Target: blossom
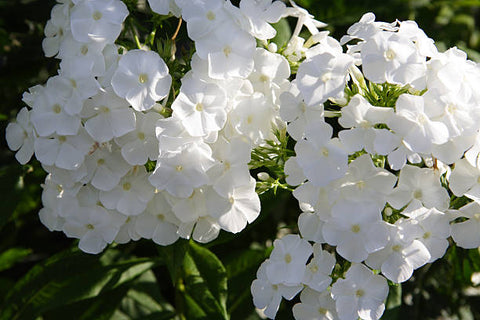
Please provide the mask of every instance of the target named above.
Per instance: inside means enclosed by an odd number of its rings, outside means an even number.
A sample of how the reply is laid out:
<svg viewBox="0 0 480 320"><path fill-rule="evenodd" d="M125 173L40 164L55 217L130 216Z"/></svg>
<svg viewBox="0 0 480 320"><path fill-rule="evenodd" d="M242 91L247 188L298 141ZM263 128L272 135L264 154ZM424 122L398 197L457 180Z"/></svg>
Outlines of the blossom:
<svg viewBox="0 0 480 320"><path fill-rule="evenodd" d="M388 285L386 279L380 275L376 275L363 264L353 264L347 272L344 279L339 279L332 287L331 293L336 305L336 310L340 319L344 320L360 318L367 320L376 320L380 318L385 309L384 301L387 297L388 293Z"/></svg>
<svg viewBox="0 0 480 320"><path fill-rule="evenodd" d="M325 186L330 182L343 176L347 169L347 155L337 138L331 139L333 129L330 125L322 121L316 121L309 124L305 131L306 139L297 142L295 146L296 158L297 162L303 170L306 177L316 186Z"/></svg>
<svg viewBox="0 0 480 320"><path fill-rule="evenodd" d="M12 151L17 151L15 156L20 164L26 164L31 158L34 152L34 147L35 133L32 125L30 121L30 113L26 107L23 107L18 113L15 122L10 122L7 126L5 136L8 146Z"/></svg>
<svg viewBox="0 0 480 320"><path fill-rule="evenodd" d="M476 248L480 246L480 205L476 200L462 207L456 212L456 216L461 217L468 218L468 220L462 222L451 224L451 230L452 238L458 246L468 249Z"/></svg>
<svg viewBox="0 0 480 320"><path fill-rule="evenodd" d="M111 84L116 94L121 97L126 99L136 111L145 111L150 109L154 106L155 102L165 98L169 92L172 79L168 72L168 68L165 63L157 53L153 51L146 51L135 49L137 50L131 50L121 57L118 63L118 67L112 77Z"/></svg>
<svg viewBox="0 0 480 320"><path fill-rule="evenodd" d="M75 39L80 42L87 43L92 41L113 43L120 34L123 21L125 20L129 13L127 7L122 1L116 0L74 0L75 4L71 12L71 31Z"/></svg>
<svg viewBox="0 0 480 320"><path fill-rule="evenodd" d="M271 253L269 263L266 267L266 273L269 280L274 284L284 284L290 286L298 285L303 279L306 268L306 263L313 251L311 245L306 240L302 239L297 235L287 235L282 238L274 241L274 249Z"/></svg>
<svg viewBox="0 0 480 320"><path fill-rule="evenodd" d="M337 320L338 317L335 306L335 302L328 291L318 292L307 287L301 292L300 299L301 303L294 304L292 311L294 316L296 320Z"/></svg>

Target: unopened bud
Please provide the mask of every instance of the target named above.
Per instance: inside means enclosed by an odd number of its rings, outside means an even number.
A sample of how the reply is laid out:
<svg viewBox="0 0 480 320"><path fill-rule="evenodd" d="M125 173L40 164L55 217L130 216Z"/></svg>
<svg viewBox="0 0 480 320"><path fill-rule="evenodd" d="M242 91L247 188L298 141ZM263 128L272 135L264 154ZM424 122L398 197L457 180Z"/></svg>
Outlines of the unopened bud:
<svg viewBox="0 0 480 320"><path fill-rule="evenodd" d="M258 179L262 181L266 181L270 179L270 177L268 173L266 172L261 172L257 174Z"/></svg>

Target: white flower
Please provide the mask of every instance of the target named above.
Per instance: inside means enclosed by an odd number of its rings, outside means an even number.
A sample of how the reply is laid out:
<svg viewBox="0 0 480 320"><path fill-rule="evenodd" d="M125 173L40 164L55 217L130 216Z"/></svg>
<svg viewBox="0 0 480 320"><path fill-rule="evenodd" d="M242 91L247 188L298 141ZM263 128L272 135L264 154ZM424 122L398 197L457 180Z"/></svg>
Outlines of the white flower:
<svg viewBox="0 0 480 320"><path fill-rule="evenodd" d="M34 148L35 133L33 129L33 126L30 121L30 114L27 108L25 107L18 112L15 122L11 122L7 125L5 133L5 138L7 142L9 148L13 151L17 151L15 156L18 162L23 165L30 161L32 154L33 156Z"/></svg>
<svg viewBox="0 0 480 320"><path fill-rule="evenodd" d="M480 199L480 169L471 165L465 158L456 162L453 170L449 178L449 188L456 196L460 197L464 195L474 200L479 201Z"/></svg>
<svg viewBox="0 0 480 320"><path fill-rule="evenodd" d="M380 211L376 204L365 202L342 201L333 206L331 218L327 220L323 226L322 231L324 237L327 243L337 246L336 250L341 256L350 261L359 263L365 260L370 253L378 251L384 248L388 241L388 232L384 222L381 220Z"/></svg>
<svg viewBox="0 0 480 320"><path fill-rule="evenodd" d="M100 200L105 207L109 209L115 209L128 216L131 215L138 215L146 209L148 202L154 197L154 189L147 180L148 174L143 166L135 167L125 176L121 179L119 184L110 191L100 191Z"/></svg>
<svg viewBox="0 0 480 320"><path fill-rule="evenodd" d="M307 287L301 292L300 299L301 303L295 304L292 309L295 320L335 320L339 319L336 310L335 306L335 302L328 291L318 292Z"/></svg>
<svg viewBox="0 0 480 320"><path fill-rule="evenodd" d="M336 261L334 255L322 250L322 246L316 242L313 246L313 257L307 266L304 276L303 283L309 287L319 292L325 291L330 284L332 280L330 277L330 275L335 265Z"/></svg>
<svg viewBox="0 0 480 320"><path fill-rule="evenodd" d="M242 0L240 3L240 10L248 21L248 31L259 40L266 40L275 37L277 31L269 24L278 22L283 14L286 8L285 4L281 1L263 0Z"/></svg>
<svg viewBox="0 0 480 320"><path fill-rule="evenodd" d="M168 68L165 63L157 53L153 51L145 51L136 49L129 51L121 57L118 63L118 67L113 76L111 83L114 90L117 95L127 100L136 111L145 111L150 109L154 106L155 102L165 98L169 92L172 79L168 72Z"/></svg>
<svg viewBox="0 0 480 320"><path fill-rule="evenodd" d="M168 245L174 243L180 236L177 234L178 226L180 222L174 215L170 205L165 198L164 194L160 193L156 193L153 198L149 203L145 212L136 218L135 229L141 236L147 239L151 239L156 243L160 245Z"/></svg>
<svg viewBox="0 0 480 320"><path fill-rule="evenodd" d="M260 214L260 200L255 191L256 181L251 176L248 184L234 188L232 192L228 196L228 202L232 205L223 213L222 213L218 219L219 225L225 230L233 233L237 233L244 229L248 223L252 223Z"/></svg>
<svg viewBox="0 0 480 320"><path fill-rule="evenodd" d="M129 14L127 7L122 1L116 0L74 0L75 5L72 9L71 14L71 29L73 36L77 41L85 43L93 41L113 43L120 34L123 22Z"/></svg>
<svg viewBox="0 0 480 320"><path fill-rule="evenodd" d="M105 43L101 42L96 42L82 43L75 40L72 35L69 34L60 44L59 52L57 58L62 59L62 61L69 60L82 60L86 63L91 63L92 67L91 74L95 76L101 76L105 73L106 69L105 62L105 58L102 52L105 47Z"/></svg>
<svg viewBox="0 0 480 320"><path fill-rule="evenodd" d="M189 37L196 42L200 41L204 38L208 38L218 28L220 23L230 17L225 9L225 1L221 0L197 0L193 1L189 0L174 0L182 9L182 16L187 22L187 28Z"/></svg>
<svg viewBox="0 0 480 320"><path fill-rule="evenodd" d="M70 33L69 4L56 4L51 11L51 17L48 21L44 29L44 33L45 37L42 43L42 47L46 57L51 57L55 56L58 52L60 47L66 36Z"/></svg>
<svg viewBox="0 0 480 320"><path fill-rule="evenodd" d="M282 297L288 300L293 299L303 288L302 284L291 286L283 284L273 284L269 281L266 270L270 264L270 260L266 260L259 268L257 272L257 278L252 282L251 291L253 298L253 302L256 308L263 309L264 314L269 318L274 319L279 307Z"/></svg>
<svg viewBox="0 0 480 320"><path fill-rule="evenodd" d="M85 102L84 110L82 116L87 119L85 123L85 129L95 141L102 143L110 140L115 137L119 137L135 129L135 120L136 118L134 112L129 106L127 101L118 97L111 89L107 89Z"/></svg>
<svg viewBox="0 0 480 320"><path fill-rule="evenodd" d="M192 194L194 188L200 187L206 184L209 180L206 171L213 165L213 160L211 157L211 149L205 144L190 143L186 145L181 151L162 155L158 158L155 170L149 177L149 182L159 190L166 190L172 195L177 197L186 198Z"/></svg>
<svg viewBox="0 0 480 320"><path fill-rule="evenodd" d="M54 133L61 135L76 135L80 127L80 117L77 115L71 115L66 110L66 98L61 93L56 86L52 85L46 87L46 89L39 92L38 96L35 97L34 106L31 112L30 119L35 129L39 136L44 137L49 136Z"/></svg>
<svg viewBox="0 0 480 320"><path fill-rule="evenodd" d="M431 258L427 263L431 263L444 255L449 245L447 238L450 237L450 227L449 222L452 218L450 216L434 208L428 209L422 207L407 214L412 218L404 221L406 224L410 223L417 224L421 228L423 233L417 239L423 243L430 253ZM403 228L408 228L408 226L404 224Z"/></svg>
<svg viewBox="0 0 480 320"><path fill-rule="evenodd" d="M53 86L66 98L65 107L66 112L72 115L79 114L81 113L85 100L93 96L99 92L100 86L99 84L92 74L93 61L81 59L62 60L60 66L59 75L49 79L48 86Z"/></svg>
<svg viewBox="0 0 480 320"><path fill-rule="evenodd" d="M385 278L379 275L375 275L372 271L362 264L353 264L346 273L345 279L339 279L332 287L331 293L336 304L336 308L338 315L341 320L351 320L359 318L366 320L375 320L380 319L385 309L384 301L387 297L388 293L388 284Z"/></svg>
<svg viewBox="0 0 480 320"><path fill-rule="evenodd" d="M305 131L306 140L298 141L295 146L296 158L297 162L303 170L306 177L316 186L324 186L334 180L342 177L345 173L347 169L347 154L343 149L338 139L331 139L333 130L331 126L325 122L321 121L310 122Z"/></svg>
<svg viewBox="0 0 480 320"><path fill-rule="evenodd" d="M80 206L75 214L69 215L65 220L63 227L63 231L68 237L72 237L80 239L79 248L86 253L95 254L100 253L106 246L114 240L118 232L126 217L117 213L107 210L102 206L98 204L98 192L90 187L86 186L81 189L78 196Z"/></svg>
<svg viewBox="0 0 480 320"><path fill-rule="evenodd" d="M412 41L398 33L387 32L379 32L374 35L363 44L361 48L362 66L365 77L369 80L376 83L382 83L386 82L403 85L411 84L416 89L421 90L425 88L426 65L426 61L425 57L420 55Z"/></svg>
<svg viewBox="0 0 480 320"><path fill-rule="evenodd" d="M480 205L476 200L466 205L461 208L456 212L458 217L468 218L468 220L462 222L451 224L451 231L452 237L456 244L462 248L471 249L476 248L480 246Z"/></svg>
<svg viewBox="0 0 480 320"><path fill-rule="evenodd" d="M305 103L301 94L298 88L295 80L291 82L290 90L284 91L280 94L279 99L280 108L279 113L283 121L289 122L287 127L287 131L293 139L297 140L297 141L303 138L305 129L308 124L313 121L323 119L324 111L323 104L319 104L310 106Z"/></svg>
<svg viewBox="0 0 480 320"><path fill-rule="evenodd" d="M226 107L227 99L225 92L218 86L212 83L206 83L192 77L183 81L179 94L172 104L173 116L179 118L189 134L193 136L205 136L212 132L221 130L225 124L227 119Z"/></svg>
<svg viewBox="0 0 480 320"><path fill-rule="evenodd" d="M428 113L430 111L424 107L424 98L420 96L416 96L407 94L402 94L398 99L396 103L396 113L387 124L394 131L404 137L404 142L408 144L414 152L426 153L430 152L433 144L441 144L448 141L448 129L445 124L431 119L432 115Z"/></svg>
<svg viewBox="0 0 480 320"><path fill-rule="evenodd" d="M280 239L276 239L274 242L274 248L270 256L269 262L266 267L266 273L269 280L272 284L284 284L290 286L295 286L302 282L306 268L306 263L313 252L312 247L308 242L297 235L289 234Z"/></svg>
<svg viewBox="0 0 480 320"><path fill-rule="evenodd" d="M85 180L89 181L96 188L103 191L109 191L119 184L120 180L132 167L122 158L119 148L115 148L111 150L105 146L96 146L91 154L86 158L85 163L88 170L88 176Z"/></svg>
<svg viewBox="0 0 480 320"><path fill-rule="evenodd" d="M171 11L175 16L179 16L181 12L180 8L176 5L175 0L148 0L148 2L153 12L163 15L168 15Z"/></svg>
<svg viewBox="0 0 480 320"><path fill-rule="evenodd" d="M297 85L303 96L307 105L313 105L322 103L326 101L330 98L336 98L342 96L347 79L348 71L349 66L354 62L351 56L342 53L334 54L331 52L324 52L307 59L299 66L297 74Z"/></svg>
<svg viewBox="0 0 480 320"><path fill-rule="evenodd" d="M263 141L268 139L273 140L274 138L272 131L272 126L275 119L275 111L264 95L256 92L250 96L241 98L238 103L228 116L231 123L237 131L237 132L250 138L253 144L256 145L263 143Z"/></svg>
<svg viewBox="0 0 480 320"><path fill-rule="evenodd" d="M339 132L339 137L343 144L347 147L350 152L355 152L363 149L372 154L376 153L375 150L375 141L378 130L373 128L376 124L387 123L392 116L394 112L392 108L376 107L372 106L365 98L358 94L357 94L350 100L349 104L341 108L342 115L339 119L339 123L345 128L353 128L349 130L343 130Z"/></svg>
<svg viewBox="0 0 480 320"><path fill-rule="evenodd" d="M387 202L397 209L400 209L406 205L413 208L417 208L420 204L427 208L435 207L439 210L443 210L448 208L450 199L446 190L441 185L439 177L435 173L433 169L427 168L420 168L415 166L407 165L406 164L400 172L398 183L391 193L387 198Z"/></svg>
<svg viewBox="0 0 480 320"><path fill-rule="evenodd" d="M387 195L391 193L397 180L393 174L384 169L376 167L368 154L364 154L351 162L344 177L334 182L336 191L339 191L341 197L350 201L356 201L360 202L365 201L378 204L378 208L383 208L385 204Z"/></svg>
<svg viewBox="0 0 480 320"><path fill-rule="evenodd" d="M83 128L82 128L77 135L64 135L58 136L56 135L48 137L40 137L35 140L34 146L36 158L43 164L50 166L56 165L59 168L70 170L78 169L84 161L85 157L89 152L93 142Z"/></svg>
<svg viewBox="0 0 480 320"><path fill-rule="evenodd" d="M429 251L421 241L415 239L417 236L422 234L422 230L419 226L414 224L400 225L389 225L389 242L385 248L371 254L366 261L367 265L375 269L380 269L385 277L393 282L400 283L404 282L412 276L414 270L426 264L431 258Z"/></svg>
<svg viewBox="0 0 480 320"><path fill-rule="evenodd" d="M130 132L125 135L115 139L115 141L121 148L122 155L127 162L132 165L144 165L149 160L153 161L157 159L159 154L158 141L155 134L155 126L157 121L163 118L160 114L154 111L145 113L139 112L136 113L136 130Z"/></svg>
<svg viewBox="0 0 480 320"><path fill-rule="evenodd" d="M248 165L251 159L251 146L247 139L240 137L232 137L229 141L221 135L213 146L213 158L215 159L215 163L207 172L213 187L217 193L224 197L228 197L236 187L248 185L250 181L250 175Z"/></svg>
<svg viewBox="0 0 480 320"><path fill-rule="evenodd" d="M208 60L208 73L211 78L221 80L232 78L244 78L248 76L253 69L254 63L253 59L256 49L256 45L255 38L241 29L235 24L229 20L226 20L218 25L213 32L206 37L196 42L197 54L203 59Z"/></svg>

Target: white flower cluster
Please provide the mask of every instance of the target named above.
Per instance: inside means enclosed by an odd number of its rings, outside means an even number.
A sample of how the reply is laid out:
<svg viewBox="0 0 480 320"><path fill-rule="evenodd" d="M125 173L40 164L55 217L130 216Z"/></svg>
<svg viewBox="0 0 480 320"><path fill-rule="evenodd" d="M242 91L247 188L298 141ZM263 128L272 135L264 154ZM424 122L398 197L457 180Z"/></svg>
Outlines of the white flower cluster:
<svg viewBox="0 0 480 320"><path fill-rule="evenodd" d="M388 23L375 21L375 15L368 13L352 26L340 42L310 26L311 37L306 40L293 36L284 52L290 62L299 61L298 71L288 90L280 94L280 115L287 124L287 132L296 140L295 155L284 164L287 183L297 187L293 192L302 210L297 223L301 235L288 235L276 240L270 257L261 266L251 287L254 303L268 318L274 318L282 298L290 300L301 291L300 302L293 307L295 319L377 320L383 314L388 293L387 279L395 283L406 282L415 270L444 256L450 235L459 247L472 248L480 246L480 92L474 88L480 80L480 65L468 60L465 53L455 48L439 53L431 39L412 21ZM326 244L352 265L345 274L331 273L336 263L334 255L322 249L322 244ZM455 198L469 203L458 208ZM298 20L300 30L305 20L304 16Z"/></svg>
<svg viewBox="0 0 480 320"><path fill-rule="evenodd" d="M53 9L45 29L44 50L47 57L55 57L61 60L59 73L42 86L36 86L23 96L27 106L20 111L15 122L9 124L6 131L7 142L21 164L27 163L34 154L48 173L44 186L40 219L51 231L63 231L67 236L80 239L79 248L88 253L100 253L110 242L124 243L142 238L152 239L156 244L169 245L180 237L205 242L215 239L221 229L236 233L256 219L260 212L260 200L255 190L256 184L249 171L252 149L274 138L271 127L283 124L279 116L279 95L289 85L290 67L288 61L281 55L257 47L256 39L264 41L275 36L276 32L270 24L279 21L286 8L282 2L243 0L238 8L223 0L203 0L149 1L152 10L160 14L182 15L187 24L188 35L195 42L196 52L191 61L192 69L183 77L180 92L171 104L167 105L172 81L167 65L157 53L147 48L128 50L115 44L129 13L125 4L119 0L59 0ZM165 119L160 112L165 108L170 108L172 116ZM146 172L149 163L156 163L154 172Z"/></svg>
<svg viewBox="0 0 480 320"><path fill-rule="evenodd" d="M129 10L121 0L59 0L45 29L44 54L61 59L59 74L24 94L25 106L6 130L7 142L21 164L27 163L34 154L49 174L45 180L40 219L50 230L63 231L67 236L80 239L79 248L88 253L100 253L110 242L124 243L144 237L165 246L182 237L204 242L214 240L222 229L236 234L257 218L261 209L255 181L249 174L252 151L278 141L273 131L286 132L295 140L294 155L285 162L284 172L302 211L297 223L300 233L275 240L271 256L261 266L251 288L255 305L273 319L283 298L290 300L301 291L300 302L292 308L296 319L379 319L384 312L389 280L398 284L407 281L416 269L445 255L450 235L459 247L472 248L480 246L480 93L474 86L480 82L480 65L468 60L465 53L455 48L440 53L430 38L412 21L376 22L373 13L365 14L339 42L318 29L326 26L290 0L290 7L277 0L241 0L238 8L225 0L148 0L151 9L158 14L171 14L186 20L188 35L194 42L196 51L191 60L191 70L181 78L181 88L173 88L167 64L149 47L128 50L116 44ZM268 41L277 33L271 25L284 17L295 17L298 22L288 43L283 49ZM334 272L337 261L325 244L351 265L344 275ZM311 35L307 40L299 36L304 26ZM161 115L167 108L172 114L167 119Z"/></svg>

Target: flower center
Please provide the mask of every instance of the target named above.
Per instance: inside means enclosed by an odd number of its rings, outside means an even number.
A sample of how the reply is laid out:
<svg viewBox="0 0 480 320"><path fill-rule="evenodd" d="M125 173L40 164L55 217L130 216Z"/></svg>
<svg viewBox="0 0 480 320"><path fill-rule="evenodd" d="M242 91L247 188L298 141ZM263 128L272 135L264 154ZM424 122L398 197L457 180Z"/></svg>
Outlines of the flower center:
<svg viewBox="0 0 480 320"><path fill-rule="evenodd" d="M92 18L96 21L100 20L102 17L103 16L101 12L97 11L96 11L92 14Z"/></svg>
<svg viewBox="0 0 480 320"><path fill-rule="evenodd" d="M62 109L60 105L59 104L55 104L52 108L53 112L56 114L57 114L61 113Z"/></svg>
<svg viewBox="0 0 480 320"><path fill-rule="evenodd" d="M360 289L358 289L355 294L356 294L357 297L361 297L365 295L365 294L364 290Z"/></svg>
<svg viewBox="0 0 480 320"><path fill-rule="evenodd" d="M59 135L58 140L60 143L64 143L66 141L66 137L64 136L60 136Z"/></svg>
<svg viewBox="0 0 480 320"><path fill-rule="evenodd" d="M399 245L394 245L392 248L393 251L398 252L402 250L402 247Z"/></svg>
<svg viewBox="0 0 480 320"><path fill-rule="evenodd" d="M203 105L202 103L197 103L195 107L196 110L200 112L204 110Z"/></svg>
<svg viewBox="0 0 480 320"><path fill-rule="evenodd" d="M328 157L329 156L329 152L327 148L323 147L321 150L321 154L325 157Z"/></svg>
<svg viewBox="0 0 480 320"><path fill-rule="evenodd" d="M74 79L70 79L70 83L73 88L77 88L77 84L75 80Z"/></svg>
<svg viewBox="0 0 480 320"><path fill-rule="evenodd" d="M82 55L86 55L87 54L89 50L87 45L83 45L81 48L81 51L80 51Z"/></svg>
<svg viewBox="0 0 480 320"><path fill-rule="evenodd" d="M265 75L262 74L259 78L260 82L264 82L264 83L268 81L269 79L269 77Z"/></svg>
<svg viewBox="0 0 480 320"><path fill-rule="evenodd" d="M181 172L183 170L183 166L181 165L177 165L175 168L175 169L177 172Z"/></svg>
<svg viewBox="0 0 480 320"><path fill-rule="evenodd" d="M431 233L429 232L425 232L423 236L423 239L427 239L431 237Z"/></svg>
<svg viewBox="0 0 480 320"><path fill-rule="evenodd" d="M148 75L144 73L143 73L139 75L139 82L142 84L146 83L148 80Z"/></svg>
<svg viewBox="0 0 480 320"><path fill-rule="evenodd" d="M142 132L138 132L138 134L137 135L139 140L144 140L145 138L145 134Z"/></svg>
<svg viewBox="0 0 480 320"><path fill-rule="evenodd" d="M226 57L228 57L232 51L232 48L231 47L227 45L227 46L224 47L223 51Z"/></svg>
<svg viewBox="0 0 480 320"><path fill-rule="evenodd" d="M390 61L394 59L395 59L396 55L394 51L391 49L387 49L389 50L385 51L385 58Z"/></svg>
<svg viewBox="0 0 480 320"><path fill-rule="evenodd" d="M105 160L103 159L98 159L97 161L97 165L103 165L105 162Z"/></svg>
<svg viewBox="0 0 480 320"><path fill-rule="evenodd" d="M164 221L165 220L165 216L162 214L158 214L157 217L160 221Z"/></svg>
<svg viewBox="0 0 480 320"><path fill-rule="evenodd" d="M318 271L318 266L315 264L314 264L309 267L309 268L312 273L317 273Z"/></svg>
<svg viewBox="0 0 480 320"><path fill-rule="evenodd" d="M91 224L87 224L86 227L87 229L92 230L96 228Z"/></svg>
<svg viewBox="0 0 480 320"><path fill-rule="evenodd" d="M325 83L326 82L330 80L331 80L332 76L332 73L331 72L328 72L324 73L321 77L321 81Z"/></svg>
<svg viewBox="0 0 480 320"><path fill-rule="evenodd" d="M215 20L216 16L214 12L210 11L209 10L206 14L206 18L211 21Z"/></svg>
<svg viewBox="0 0 480 320"><path fill-rule="evenodd" d="M414 191L413 196L414 198L418 200L419 199L421 199L423 195L422 190L417 189L417 190Z"/></svg>
<svg viewBox="0 0 480 320"><path fill-rule="evenodd" d="M110 111L110 109L106 106L102 106L98 109L103 113L109 113Z"/></svg>
<svg viewBox="0 0 480 320"><path fill-rule="evenodd" d="M351 231L354 233L359 233L361 229L359 225L357 224L356 224L351 227Z"/></svg>
<svg viewBox="0 0 480 320"><path fill-rule="evenodd" d="M324 315L326 315L328 312L328 310L322 307L321 306L318 310L319 314Z"/></svg>
<svg viewBox="0 0 480 320"><path fill-rule="evenodd" d="M128 182L127 182L123 184L123 190L128 191L131 189L131 184Z"/></svg>
<svg viewBox="0 0 480 320"><path fill-rule="evenodd" d="M291 262L292 260L292 259L291 255L287 253L284 258L284 259L287 264Z"/></svg>
<svg viewBox="0 0 480 320"><path fill-rule="evenodd" d="M366 183L362 180L358 181L357 180L356 185L359 190L362 190L364 187L365 189Z"/></svg>

